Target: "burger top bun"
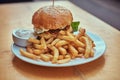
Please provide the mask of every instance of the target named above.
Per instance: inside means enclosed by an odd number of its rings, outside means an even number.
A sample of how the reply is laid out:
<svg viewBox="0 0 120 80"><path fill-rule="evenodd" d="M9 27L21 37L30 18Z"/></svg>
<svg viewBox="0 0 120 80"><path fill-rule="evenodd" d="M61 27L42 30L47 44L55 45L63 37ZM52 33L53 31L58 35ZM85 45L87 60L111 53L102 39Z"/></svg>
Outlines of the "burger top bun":
<svg viewBox="0 0 120 80"><path fill-rule="evenodd" d="M46 6L41 8L35 12L32 18L32 23L34 26L34 28L39 29L45 30L49 30L62 29L68 25L70 25L72 22L73 18L71 12L67 9L61 6Z"/></svg>

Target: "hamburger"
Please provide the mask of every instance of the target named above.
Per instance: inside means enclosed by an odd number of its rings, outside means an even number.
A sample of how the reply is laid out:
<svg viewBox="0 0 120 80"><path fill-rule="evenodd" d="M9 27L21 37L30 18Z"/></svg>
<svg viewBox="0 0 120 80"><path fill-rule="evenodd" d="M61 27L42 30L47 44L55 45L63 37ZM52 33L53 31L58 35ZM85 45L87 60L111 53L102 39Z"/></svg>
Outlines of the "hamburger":
<svg viewBox="0 0 120 80"><path fill-rule="evenodd" d="M26 51L20 49L20 53L24 56L28 57L29 58L36 59L40 59L47 62L50 61L54 64L54 63L63 64L61 63L66 63L70 61L75 58L83 58L81 57L88 58L94 56L94 52L93 51L95 46L94 42L86 33L85 29L80 28L77 34L73 34L75 33L73 32L78 30L79 21L75 22L71 22L73 21L73 17L70 11L67 9L61 6L46 6L41 8L35 12L32 18L32 23L34 26L34 28L35 34L33 38L31 37L27 40L29 43L26 48Z"/></svg>
<svg viewBox="0 0 120 80"><path fill-rule="evenodd" d="M34 26L34 31L39 34L40 33L42 33L47 31L51 31L55 32L53 31L64 29L72 27L70 26L73 20L73 17L71 12L69 12L71 11L65 8L66 7L58 6L46 6L41 8L35 12L32 18L32 23Z"/></svg>

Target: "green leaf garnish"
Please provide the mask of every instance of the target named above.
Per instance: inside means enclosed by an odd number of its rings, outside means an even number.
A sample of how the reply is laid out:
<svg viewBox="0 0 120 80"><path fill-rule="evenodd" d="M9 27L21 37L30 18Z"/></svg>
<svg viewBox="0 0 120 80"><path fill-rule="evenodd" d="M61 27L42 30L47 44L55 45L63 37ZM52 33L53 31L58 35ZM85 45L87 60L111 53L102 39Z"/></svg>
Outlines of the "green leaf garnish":
<svg viewBox="0 0 120 80"><path fill-rule="evenodd" d="M72 22L71 25L74 32L78 30L78 27L80 23L79 21L75 21L77 22Z"/></svg>

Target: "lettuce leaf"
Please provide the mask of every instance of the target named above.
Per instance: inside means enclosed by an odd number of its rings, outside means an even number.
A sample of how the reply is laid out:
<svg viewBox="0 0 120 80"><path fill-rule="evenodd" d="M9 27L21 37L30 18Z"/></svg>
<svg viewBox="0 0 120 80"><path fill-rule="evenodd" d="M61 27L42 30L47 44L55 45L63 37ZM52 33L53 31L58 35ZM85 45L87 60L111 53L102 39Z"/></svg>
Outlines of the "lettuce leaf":
<svg viewBox="0 0 120 80"><path fill-rule="evenodd" d="M75 21L77 22L72 22L71 25L74 32L78 30L78 27L80 23L80 21Z"/></svg>

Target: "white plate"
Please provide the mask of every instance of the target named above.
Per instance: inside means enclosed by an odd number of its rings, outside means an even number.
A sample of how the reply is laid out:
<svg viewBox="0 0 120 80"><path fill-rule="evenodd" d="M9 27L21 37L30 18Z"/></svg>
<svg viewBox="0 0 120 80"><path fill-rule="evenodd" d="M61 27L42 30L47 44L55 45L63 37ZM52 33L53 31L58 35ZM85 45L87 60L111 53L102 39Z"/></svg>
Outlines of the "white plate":
<svg viewBox="0 0 120 80"><path fill-rule="evenodd" d="M41 60L35 60L25 57L20 54L19 49L23 47L20 47L14 44L12 44L12 52L13 52L15 56L24 61L29 63L42 66L55 67L62 67L73 66L87 63L97 59L101 56L102 56L106 48L106 46L104 40L97 35L90 32L87 32L87 34L91 37L94 42L96 46L95 48L95 52L94 57L88 58L89 59L80 58L76 58L71 60L70 62L62 64L53 64L50 62L45 62ZM76 35L78 32L75 32Z"/></svg>

